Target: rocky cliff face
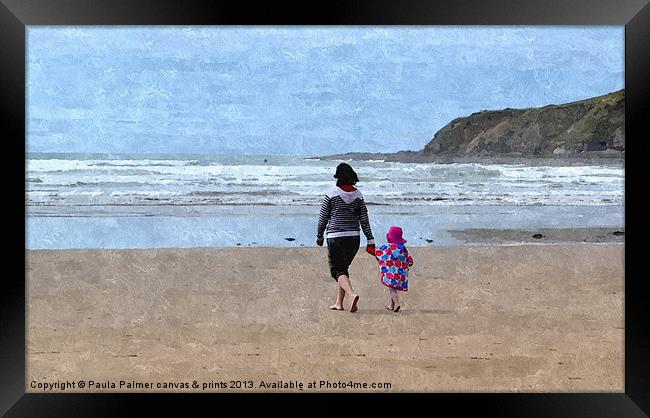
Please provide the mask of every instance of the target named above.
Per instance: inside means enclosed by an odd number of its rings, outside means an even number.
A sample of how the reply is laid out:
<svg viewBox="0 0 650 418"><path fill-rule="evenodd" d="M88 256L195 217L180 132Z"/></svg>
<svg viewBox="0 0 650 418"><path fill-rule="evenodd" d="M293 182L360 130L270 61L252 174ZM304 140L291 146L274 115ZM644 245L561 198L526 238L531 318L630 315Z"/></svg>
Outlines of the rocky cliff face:
<svg viewBox="0 0 650 418"><path fill-rule="evenodd" d="M624 120L624 89L610 94L576 102L559 105L551 105L539 108L519 109L508 109L497 111L483 111L454 120L437 132L422 152L425 156L523 156L577 156L583 154L623 155L625 147Z"/></svg>

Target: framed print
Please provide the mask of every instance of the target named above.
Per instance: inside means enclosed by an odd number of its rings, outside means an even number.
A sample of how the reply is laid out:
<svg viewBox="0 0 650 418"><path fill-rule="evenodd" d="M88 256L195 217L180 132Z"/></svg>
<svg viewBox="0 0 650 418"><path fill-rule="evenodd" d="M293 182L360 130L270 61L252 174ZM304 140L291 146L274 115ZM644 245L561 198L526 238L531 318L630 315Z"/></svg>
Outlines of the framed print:
<svg viewBox="0 0 650 418"><path fill-rule="evenodd" d="M5 201L16 213L7 259L24 267L25 275L7 274L1 321L3 386L0 410L10 416L90 414L100 405L111 416L129 411L129 400L151 399L165 407L175 395L209 394L205 407L216 400L246 409L248 396L274 406L276 401L341 399L351 393L378 405L407 396L444 404L463 414L477 410L498 416L643 416L650 411L646 287L634 249L643 247L644 131L648 110L648 48L650 8L645 1L511 2L338 2L310 5L185 2L2 1L0 37L5 58L0 66L6 144L11 150L5 164L13 194Z"/></svg>

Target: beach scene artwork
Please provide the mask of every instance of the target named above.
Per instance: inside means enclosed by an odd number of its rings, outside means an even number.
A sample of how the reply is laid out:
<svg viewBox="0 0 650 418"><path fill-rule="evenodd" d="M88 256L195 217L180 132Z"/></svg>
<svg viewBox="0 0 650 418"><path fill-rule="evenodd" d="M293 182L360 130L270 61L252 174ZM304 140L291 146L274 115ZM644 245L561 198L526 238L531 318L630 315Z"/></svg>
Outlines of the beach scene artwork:
<svg viewBox="0 0 650 418"><path fill-rule="evenodd" d="M27 28L27 113L25 167L27 341L27 392L93 391L174 392L624 392L624 27L279 26L33 27ZM365 253L365 236L349 270L350 280L360 297L357 312L329 310L338 288L329 271L327 248L316 245L319 211L324 193L337 185L333 174L343 161L356 170L376 244L383 245L390 226L401 226L414 262L399 313L384 309L388 291L381 283L375 258Z"/></svg>

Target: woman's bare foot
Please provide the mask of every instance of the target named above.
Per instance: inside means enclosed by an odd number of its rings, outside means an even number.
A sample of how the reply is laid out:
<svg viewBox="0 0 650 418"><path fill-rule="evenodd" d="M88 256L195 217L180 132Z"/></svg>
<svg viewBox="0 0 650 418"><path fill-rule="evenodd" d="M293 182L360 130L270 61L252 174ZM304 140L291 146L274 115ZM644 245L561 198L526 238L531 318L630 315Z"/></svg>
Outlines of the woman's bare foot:
<svg viewBox="0 0 650 418"><path fill-rule="evenodd" d="M394 305L393 304L385 306L386 309L393 311L394 309Z"/></svg>
<svg viewBox="0 0 650 418"><path fill-rule="evenodd" d="M359 299L359 295L353 295L351 304L350 308L350 312L356 312L357 310L357 304Z"/></svg>
<svg viewBox="0 0 650 418"><path fill-rule="evenodd" d="M343 310L344 308L342 306L334 304L334 305L329 306L329 309L334 310Z"/></svg>

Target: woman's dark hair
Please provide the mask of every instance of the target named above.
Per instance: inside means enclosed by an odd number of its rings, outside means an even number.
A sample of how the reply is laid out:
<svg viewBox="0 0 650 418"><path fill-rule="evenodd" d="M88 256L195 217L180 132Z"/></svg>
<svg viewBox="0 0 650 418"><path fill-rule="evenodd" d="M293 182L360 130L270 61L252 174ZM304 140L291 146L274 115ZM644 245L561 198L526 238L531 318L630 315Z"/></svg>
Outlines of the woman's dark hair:
<svg viewBox="0 0 650 418"><path fill-rule="evenodd" d="M336 170L336 174L334 176L337 180L337 186L348 185L355 185L359 181L358 177L356 173L348 163L342 163L337 166Z"/></svg>

